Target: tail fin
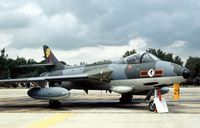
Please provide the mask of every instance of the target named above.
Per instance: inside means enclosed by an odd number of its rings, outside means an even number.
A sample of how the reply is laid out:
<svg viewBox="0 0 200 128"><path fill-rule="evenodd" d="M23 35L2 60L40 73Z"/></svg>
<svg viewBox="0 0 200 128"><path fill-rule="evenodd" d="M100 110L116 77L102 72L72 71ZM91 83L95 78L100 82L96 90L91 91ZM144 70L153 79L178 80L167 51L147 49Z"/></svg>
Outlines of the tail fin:
<svg viewBox="0 0 200 128"><path fill-rule="evenodd" d="M54 64L55 65L57 69L63 69L64 68L64 64L63 64L60 62L58 60L54 55L50 49L47 45L44 45L43 47L45 60L47 64Z"/></svg>

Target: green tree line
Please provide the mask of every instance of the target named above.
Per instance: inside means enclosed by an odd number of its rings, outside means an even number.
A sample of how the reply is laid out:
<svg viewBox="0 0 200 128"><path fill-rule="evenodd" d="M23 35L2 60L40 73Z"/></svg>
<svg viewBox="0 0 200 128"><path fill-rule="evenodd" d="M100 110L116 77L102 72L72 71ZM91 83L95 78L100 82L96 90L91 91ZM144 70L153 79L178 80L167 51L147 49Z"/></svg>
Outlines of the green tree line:
<svg viewBox="0 0 200 128"><path fill-rule="evenodd" d="M0 79L14 78L25 77L30 77L37 76L45 70L45 69L33 67L31 68L20 68L17 66L31 64L36 64L37 62L35 60L31 59L26 60L25 58L21 57L17 57L16 59L8 58L8 54L5 53L5 49L3 49L1 50L0 61ZM42 63L41 61L40 63Z"/></svg>

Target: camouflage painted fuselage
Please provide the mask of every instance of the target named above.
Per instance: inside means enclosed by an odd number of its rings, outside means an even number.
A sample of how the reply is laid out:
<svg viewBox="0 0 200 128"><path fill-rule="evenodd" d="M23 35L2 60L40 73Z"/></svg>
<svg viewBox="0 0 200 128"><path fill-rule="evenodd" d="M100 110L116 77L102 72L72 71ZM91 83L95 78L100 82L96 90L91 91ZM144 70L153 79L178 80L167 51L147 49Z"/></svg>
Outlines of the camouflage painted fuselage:
<svg viewBox="0 0 200 128"><path fill-rule="evenodd" d="M120 87L130 87L130 88L127 92L131 90L132 93L137 93L139 94L145 91L150 90L157 87L162 87L171 85L174 83L180 83L184 81L184 79L182 75L184 68L178 65L169 62L161 61L156 61L154 62L143 63L133 64L129 64L116 62L100 64L94 64L82 66L65 66L65 68L60 70L57 70L49 72L42 74L42 76L56 76L71 75L87 73L88 74L95 72L100 72L106 70L110 70L112 71L111 76L111 80L110 82L94 81L89 80L71 81L64 81L62 82L62 86L70 90L71 89L97 90L111 90L117 92L116 89L113 88ZM152 75L149 71L151 70L155 71ZM118 92L119 93L125 93L126 91L124 92Z"/></svg>

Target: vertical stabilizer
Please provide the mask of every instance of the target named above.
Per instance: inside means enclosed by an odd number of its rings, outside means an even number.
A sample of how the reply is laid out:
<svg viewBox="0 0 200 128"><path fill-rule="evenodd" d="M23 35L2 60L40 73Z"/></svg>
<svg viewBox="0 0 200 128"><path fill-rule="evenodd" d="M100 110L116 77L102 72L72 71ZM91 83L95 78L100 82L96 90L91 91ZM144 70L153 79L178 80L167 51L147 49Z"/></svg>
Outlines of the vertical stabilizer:
<svg viewBox="0 0 200 128"><path fill-rule="evenodd" d="M43 46L44 54L44 55L46 63L53 64L56 66L56 69L63 69L64 68L64 64L63 64L59 61L58 60L54 55L50 48L46 45Z"/></svg>

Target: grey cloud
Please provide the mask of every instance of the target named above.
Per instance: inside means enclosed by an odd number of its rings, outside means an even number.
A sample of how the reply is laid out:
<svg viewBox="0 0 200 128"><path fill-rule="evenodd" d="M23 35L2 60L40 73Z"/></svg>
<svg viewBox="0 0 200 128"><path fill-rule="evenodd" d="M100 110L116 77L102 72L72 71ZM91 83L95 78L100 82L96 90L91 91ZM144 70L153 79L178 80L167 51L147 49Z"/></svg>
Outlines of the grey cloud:
<svg viewBox="0 0 200 128"><path fill-rule="evenodd" d="M0 13L0 29L11 29L24 28L29 26L30 24L30 19L27 17L23 15L15 14L11 12L9 13Z"/></svg>
<svg viewBox="0 0 200 128"><path fill-rule="evenodd" d="M18 9L23 6L23 4L19 2L20 3L9 1L7 1L3 0L2 2L1 0L0 7L0 30L3 29L12 29L28 27L30 23L30 21L31 19L25 15L20 13L15 10Z"/></svg>
<svg viewBox="0 0 200 128"><path fill-rule="evenodd" d="M58 49L72 49L86 46L109 45L122 45L130 40L134 38L141 37L146 39L150 47L161 48L161 49L166 47L178 40L182 40L190 43L189 47L183 47L180 54L190 54L189 50L196 50L200 48L199 38L200 30L200 12L199 14L200 6L200 2L197 0L190 0L174 1L166 0L162 1L158 0L142 0L138 1L128 0L120 1L122 0L86 0L82 1L66 0L33 0L38 6L42 8L42 16L31 19L21 15L14 16L7 13L6 21L2 22L1 17L2 12L9 9L7 8L0 8L0 29L8 29L7 32L13 34L13 42L9 47L30 47L32 48L41 46L44 42L53 46ZM61 16L67 13L71 14L76 20L75 27L71 28L66 23L50 23L53 16ZM18 5L13 4L11 9L14 10L16 6L25 4L22 0L16 4ZM19 28L16 30L9 30L9 28L13 28L15 27Z"/></svg>

